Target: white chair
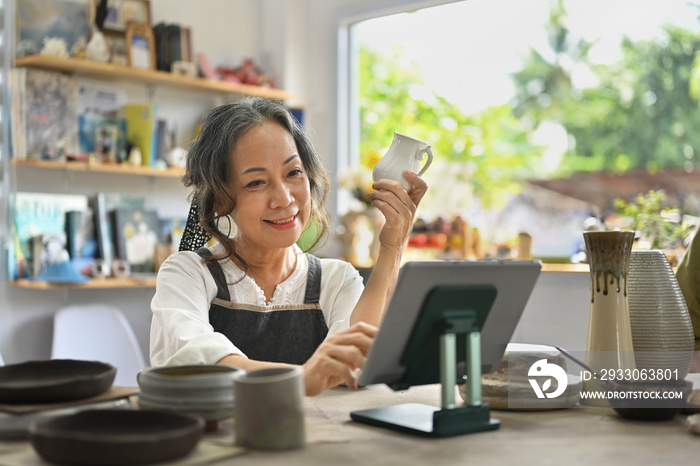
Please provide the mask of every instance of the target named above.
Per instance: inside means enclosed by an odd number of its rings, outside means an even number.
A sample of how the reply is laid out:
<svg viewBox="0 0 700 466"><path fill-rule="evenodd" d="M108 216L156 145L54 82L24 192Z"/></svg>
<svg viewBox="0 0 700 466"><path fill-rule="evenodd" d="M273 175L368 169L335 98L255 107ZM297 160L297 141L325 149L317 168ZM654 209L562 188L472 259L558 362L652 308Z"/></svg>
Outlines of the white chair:
<svg viewBox="0 0 700 466"><path fill-rule="evenodd" d="M114 386L137 386L137 373L147 365L130 324L120 310L112 306L101 304L90 304L79 306L71 306L60 309L55 313L51 358L56 359L68 359L91 360L109 363L117 368Z"/></svg>

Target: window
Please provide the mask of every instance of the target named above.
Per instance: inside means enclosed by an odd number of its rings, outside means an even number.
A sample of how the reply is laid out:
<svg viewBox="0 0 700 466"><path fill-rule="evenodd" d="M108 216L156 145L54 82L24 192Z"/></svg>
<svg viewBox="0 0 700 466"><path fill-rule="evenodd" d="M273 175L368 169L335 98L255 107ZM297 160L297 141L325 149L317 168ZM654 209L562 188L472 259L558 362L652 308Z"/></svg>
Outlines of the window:
<svg viewBox="0 0 700 466"><path fill-rule="evenodd" d="M388 148L394 130L431 143L436 158L425 176L432 187L420 210L428 222L461 216L480 231L481 239L492 247L490 254L510 245L522 232L532 235L535 256L566 259L577 250L585 220L592 215L605 222L614 216L613 200L657 189L673 189L679 183L654 174L695 177L700 136L700 68L693 59L700 46L698 6L685 0L631 0L578 2L573 0L469 0L361 21L351 27L350 117L351 165L370 168ZM700 211L697 190L681 192L684 212L697 215ZM585 195L594 187L601 196L595 198ZM583 182L576 182L582 171L590 174Z"/></svg>

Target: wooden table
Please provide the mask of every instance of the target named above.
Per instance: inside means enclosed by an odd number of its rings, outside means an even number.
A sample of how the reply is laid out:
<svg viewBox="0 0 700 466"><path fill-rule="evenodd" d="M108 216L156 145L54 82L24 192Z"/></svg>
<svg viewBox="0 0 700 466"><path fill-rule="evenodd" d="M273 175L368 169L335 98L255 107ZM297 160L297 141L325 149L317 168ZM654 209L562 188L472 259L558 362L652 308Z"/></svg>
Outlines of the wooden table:
<svg viewBox="0 0 700 466"><path fill-rule="evenodd" d="M218 432L208 434L189 458L165 464L180 465L200 464L271 465L374 465L539 464L550 465L607 464L696 464L700 458L700 437L689 432L685 425L685 416L681 415L670 421L658 422L629 421L621 418L610 408L573 408L565 410L531 412L493 411L491 416L502 420L498 430L445 438L429 438L410 435L354 422L349 417L349 411L412 402L439 405L440 389L437 385L417 387L401 392L394 392L381 384L356 391L340 388L328 390L319 396L306 399L308 445L301 449L281 452L249 451L233 446L232 422L225 423ZM44 464L35 454L27 442L0 442L0 465L27 466Z"/></svg>
<svg viewBox="0 0 700 466"><path fill-rule="evenodd" d="M354 422L349 419L349 411L412 402L439 405L439 386L414 387L404 392L393 392L384 386L373 386L357 392L330 390L310 400L347 438L343 443L313 443L303 450L274 454L263 452L250 452L236 459L236 465L283 463L287 465L327 464L332 465L361 464L433 465L444 464L541 464L564 465L589 464L696 464L700 458L700 436L689 433L684 424L685 418L680 416L670 421L649 423L623 420L610 408L574 408L565 410L534 412L493 411L491 416L502 420L499 430L438 439L419 437Z"/></svg>

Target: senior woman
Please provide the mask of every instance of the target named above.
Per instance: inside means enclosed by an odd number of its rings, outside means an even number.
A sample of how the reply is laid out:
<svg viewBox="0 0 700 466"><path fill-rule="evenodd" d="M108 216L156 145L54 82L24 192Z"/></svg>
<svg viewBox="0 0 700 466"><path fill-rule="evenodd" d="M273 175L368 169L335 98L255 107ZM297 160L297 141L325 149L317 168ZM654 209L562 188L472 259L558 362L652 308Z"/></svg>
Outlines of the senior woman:
<svg viewBox="0 0 700 466"><path fill-rule="evenodd" d="M330 184L314 146L288 110L279 102L258 98L249 98L213 109L203 122L202 128L189 153L183 182L192 189L193 207L188 220L189 239L183 238L188 247L170 256L160 268L152 308L150 356L152 365L225 364L248 370L291 364L303 366L307 396L342 383L357 388L356 370L362 366L396 282L403 249L419 203L428 187L417 174L408 171L403 174L412 186L408 192L395 180L378 180L368 198L382 212L386 221L379 235L380 251L373 271L365 288L357 271L348 263L334 259L321 259L300 250L296 243L310 223L323 233L328 229L324 206ZM213 247L201 247L210 236L215 240Z"/></svg>

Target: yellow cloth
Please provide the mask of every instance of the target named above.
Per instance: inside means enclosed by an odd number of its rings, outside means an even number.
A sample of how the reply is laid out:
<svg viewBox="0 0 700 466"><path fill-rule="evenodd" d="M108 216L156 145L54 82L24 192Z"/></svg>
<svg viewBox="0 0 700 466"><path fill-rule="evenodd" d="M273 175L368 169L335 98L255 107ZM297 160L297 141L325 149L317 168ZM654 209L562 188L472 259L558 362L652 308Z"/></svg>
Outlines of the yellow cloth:
<svg viewBox="0 0 700 466"><path fill-rule="evenodd" d="M676 276L686 301L694 330L695 340L695 350L700 352L700 232L700 227L698 227L677 269Z"/></svg>

